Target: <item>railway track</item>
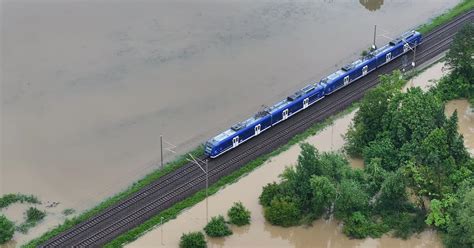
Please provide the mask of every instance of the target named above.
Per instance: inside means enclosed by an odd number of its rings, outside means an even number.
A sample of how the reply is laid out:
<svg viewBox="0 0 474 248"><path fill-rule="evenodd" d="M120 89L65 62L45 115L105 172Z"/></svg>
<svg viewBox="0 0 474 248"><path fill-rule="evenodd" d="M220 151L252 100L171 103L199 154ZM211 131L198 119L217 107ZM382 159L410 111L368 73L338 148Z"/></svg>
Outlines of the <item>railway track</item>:
<svg viewBox="0 0 474 248"><path fill-rule="evenodd" d="M130 197L106 209L97 215L85 221L49 240L41 247L80 247L101 246L116 237L140 224L167 208L193 194L205 187L205 178L201 170L192 164L186 164L180 168L162 177ZM344 109L353 102L362 98L365 92L377 84L379 75L388 73L398 68L403 64L401 57L380 68L363 78L352 83L346 87L328 96L304 111L283 122L218 158L209 162L209 182L213 183L223 176L229 174L260 155L265 154L284 144L295 135L304 131L315 123L323 120L329 116ZM472 10L437 28L425 36L422 43L417 49L416 64L420 64L446 50L449 46L456 31L465 23L474 21L474 11ZM408 54L408 60L412 61L412 54Z"/></svg>

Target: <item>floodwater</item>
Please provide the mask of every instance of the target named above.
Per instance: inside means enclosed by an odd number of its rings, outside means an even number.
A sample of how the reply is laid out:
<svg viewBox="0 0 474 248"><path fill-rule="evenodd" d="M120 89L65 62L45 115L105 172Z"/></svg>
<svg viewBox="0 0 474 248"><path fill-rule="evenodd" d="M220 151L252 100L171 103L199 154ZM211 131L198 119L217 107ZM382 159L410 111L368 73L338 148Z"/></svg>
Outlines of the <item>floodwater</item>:
<svg viewBox="0 0 474 248"><path fill-rule="evenodd" d="M318 79L357 57L372 41L373 23L384 36L393 36L424 22L456 4L459 0L403 1L339 1L323 0L315 1L245 0L147 1L93 0L71 1L39 0L3 0L1 4L1 136L0 193L18 192L37 195L41 200L59 202L56 213L70 207L81 211L114 194L157 167L159 159L159 135L163 134L166 141L177 145L176 153L183 153L236 122L252 114L263 104L269 105L307 84L309 79ZM52 215L41 225L50 227L63 220ZM376 39L379 45L388 41L381 36ZM165 161L172 158L171 152L165 152ZM17 242L26 239L17 236Z"/></svg>
<svg viewBox="0 0 474 248"><path fill-rule="evenodd" d="M302 226L286 228L273 226L265 221L261 207L258 202L262 187L268 183L278 180L278 175L287 167L295 164L300 150L299 146L295 145L284 152L272 158L263 165L241 179L236 183L228 186L209 198L209 215L214 216L220 214L225 215L227 211L235 201L241 201L251 212L251 224L243 227L232 226L233 235L225 238L209 238L209 247L296 247L300 248L313 247L326 247L330 248L349 247L373 247L396 248L402 247L435 248L443 247L441 240L435 231L427 230L406 240L397 239L386 235L379 239L368 238L363 240L349 239L341 232L342 226L335 220L318 220L306 227ZM182 233L202 230L206 223L206 213L205 200L185 211L176 218L153 230L126 247L177 247ZM317 134L304 140L322 151L340 151L344 144L343 136L347 131L354 115L357 110L356 110L338 119L332 124ZM466 100L455 100L449 102L446 107L446 114L450 114L457 108L459 115L459 130L465 137L465 143L473 152L474 145L474 133L473 126L474 114ZM436 63L415 78L408 87L420 87L429 88L446 72L442 70L444 63ZM352 168L363 168L363 160L349 158Z"/></svg>
<svg viewBox="0 0 474 248"><path fill-rule="evenodd" d="M356 240L347 238L341 231L342 227L336 220L318 220L312 223L312 226L306 227L301 226L286 228L274 226L266 222L263 216L262 208L257 201L263 186L278 179L278 175L288 166L295 164L300 150L299 146L295 145L288 150L272 158L263 165L241 179L236 183L228 186L209 198L209 215L214 216L220 214L225 215L227 211L235 201L241 201L251 212L251 224L243 227L232 226L233 235L225 238L209 238L209 247L296 247L300 248L313 247L326 247L330 248L345 247L386 247L390 248L401 247L442 247L441 243L435 233L431 231L426 231L407 240L395 239L388 236L377 239ZM151 231L126 247L133 247L177 247L182 233L201 230L206 224L206 213L205 200L185 211L176 218ZM321 151L336 151L341 149L344 143L342 136L347 130L355 112L354 111L336 120L333 124L314 136L307 138L306 142L314 145ZM363 162L359 159L356 167L363 167Z"/></svg>
<svg viewBox="0 0 474 248"><path fill-rule="evenodd" d="M450 116L456 109L458 114L458 120L459 132L463 135L464 139L464 143L466 147L472 156L474 156L474 110L467 100L463 99L458 100L453 100L448 102L445 107L445 111L446 115Z"/></svg>

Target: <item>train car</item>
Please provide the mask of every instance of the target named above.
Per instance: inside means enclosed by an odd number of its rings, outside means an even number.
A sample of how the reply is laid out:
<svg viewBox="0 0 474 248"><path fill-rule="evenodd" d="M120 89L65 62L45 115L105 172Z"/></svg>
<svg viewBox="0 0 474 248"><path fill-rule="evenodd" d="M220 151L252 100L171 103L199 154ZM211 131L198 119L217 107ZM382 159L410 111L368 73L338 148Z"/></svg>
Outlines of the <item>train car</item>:
<svg viewBox="0 0 474 248"><path fill-rule="evenodd" d="M250 118L245 121L235 124L231 128L216 136L210 140L206 142L205 147L205 154L212 158L214 158L234 148L255 136L259 135L259 134L272 126L272 117L268 109L264 109L251 118Z"/></svg>
<svg viewBox="0 0 474 248"><path fill-rule="evenodd" d="M324 88L323 84L316 83L309 85L289 96L284 100L279 102L270 108L272 116L272 125L275 125L287 119L300 111L305 109L319 100L324 96Z"/></svg>
<svg viewBox="0 0 474 248"><path fill-rule="evenodd" d="M320 82L309 85L291 95L269 108L265 108L250 119L236 124L229 129L218 135L206 142L205 149L205 154L212 158L217 157L275 125L287 119L315 103L324 97L336 91L366 75L379 67L408 52L421 43L422 37L420 33L416 31L411 31L403 34L388 44L372 52L367 56L343 67L320 81Z"/></svg>
<svg viewBox="0 0 474 248"><path fill-rule="evenodd" d="M420 44L422 40L422 37L420 33L416 31L410 31L403 34L399 37L391 41L386 45L370 53L377 59L377 67L382 66L394 59L410 51Z"/></svg>

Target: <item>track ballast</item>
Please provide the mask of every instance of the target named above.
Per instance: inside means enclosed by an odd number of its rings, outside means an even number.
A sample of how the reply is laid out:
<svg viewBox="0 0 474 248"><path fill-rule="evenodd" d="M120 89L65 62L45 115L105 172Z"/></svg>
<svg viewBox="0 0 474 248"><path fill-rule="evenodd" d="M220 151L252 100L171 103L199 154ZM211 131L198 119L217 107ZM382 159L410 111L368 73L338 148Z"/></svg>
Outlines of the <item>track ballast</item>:
<svg viewBox="0 0 474 248"><path fill-rule="evenodd" d="M81 247L100 246L112 240L121 234L135 227L176 203L190 196L205 187L205 178L202 172L196 165L187 164L162 177L128 198L104 210L100 213L47 241L42 247ZM220 178L231 173L257 157L270 152L278 147L287 143L293 136L302 132L316 123L344 109L354 102L362 98L366 91L378 84L378 76L389 73L394 70L402 67L402 56L381 67L360 79L324 98L320 101L289 119L275 126L258 136L216 159L209 161L209 183L214 183ZM421 64L448 49L454 35L464 23L474 22L474 11L472 10L437 28L425 36L423 42L418 47L416 53L416 65ZM409 53L407 61L412 61L412 53Z"/></svg>

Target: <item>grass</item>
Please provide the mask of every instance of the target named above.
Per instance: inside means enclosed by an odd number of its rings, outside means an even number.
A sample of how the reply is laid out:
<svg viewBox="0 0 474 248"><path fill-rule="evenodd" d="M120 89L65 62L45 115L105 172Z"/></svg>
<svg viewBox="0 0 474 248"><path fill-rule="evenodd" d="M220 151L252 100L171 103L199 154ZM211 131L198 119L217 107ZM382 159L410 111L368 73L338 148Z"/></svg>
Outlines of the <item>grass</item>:
<svg viewBox="0 0 474 248"><path fill-rule="evenodd" d="M95 207L72 219L68 219L62 224L26 244L22 247L35 247L43 243L56 235L93 216L108 207L129 196L162 176L167 174L182 166L187 162L183 156L175 161L170 163L162 170L153 172L141 180L134 184L128 189L106 200ZM256 159L230 175L222 178L216 183L210 187L212 194L225 185L236 181L242 176L250 172L262 164L268 159L286 150L292 145L297 143L307 137L313 135L318 131L331 123L334 119L339 117L354 110L358 105L354 103L344 111L332 117L330 117L323 122L315 125L302 134L296 136L292 139L287 144L268 154ZM160 222L160 218L163 217L167 220L174 218L184 209L191 206L204 199L205 193L201 191L191 197L180 202L134 229L110 242L106 247L115 247L134 240L152 228ZM474 8L474 1L470 0L464 0L447 12L435 18L428 24L423 25L418 28L419 32L426 34L438 26L450 21L455 17L473 8ZM198 156L203 154L203 148L202 146L191 152Z"/></svg>
<svg viewBox="0 0 474 248"><path fill-rule="evenodd" d="M0 198L0 210L9 206L12 204L17 203L26 203L37 204L41 204L41 202L36 196L32 195L27 195L16 193L18 194L6 194L1 197Z"/></svg>
<svg viewBox="0 0 474 248"><path fill-rule="evenodd" d="M223 177L214 184L209 187L209 196L214 194L227 185L236 182L242 177L248 174L263 164L271 158L287 150L292 146L304 140L310 136L314 135L326 127L331 125L335 120L353 111L358 107L358 103L354 103L344 110L328 118L324 122L317 123L302 133L295 136L286 144L278 148L272 152L261 156L255 159L229 175ZM155 216L139 226L120 236L108 243L105 247L120 247L135 240L151 229L160 224L162 216L163 218L163 223L175 218L182 211L196 204L205 199L205 190L201 190L187 199L177 203L171 207Z"/></svg>
<svg viewBox="0 0 474 248"><path fill-rule="evenodd" d="M468 11L473 8L474 8L474 1L472 0L463 0L462 2L458 4L454 7L441 15L435 18L429 23L422 25L417 29L420 33L425 34L429 33L431 31L437 27L452 20L453 19L457 16Z"/></svg>
<svg viewBox="0 0 474 248"><path fill-rule="evenodd" d="M46 215L45 211L41 211L36 208L32 207L30 207L26 212L26 221L18 226L17 225L16 230L24 234L26 234L30 228L31 228L37 225L37 224L43 220Z"/></svg>
<svg viewBox="0 0 474 248"><path fill-rule="evenodd" d="M140 180L131 185L128 189L109 198L99 204L93 208L77 216L70 219L66 219L64 223L45 233L39 237L30 241L21 247L36 247L62 232L69 229L78 224L96 215L105 209L130 196L161 177L177 169L187 163L185 156L183 155L174 161L166 164L162 170L157 170L149 174ZM194 156L202 156L204 153L204 146L200 146L191 152Z"/></svg>

